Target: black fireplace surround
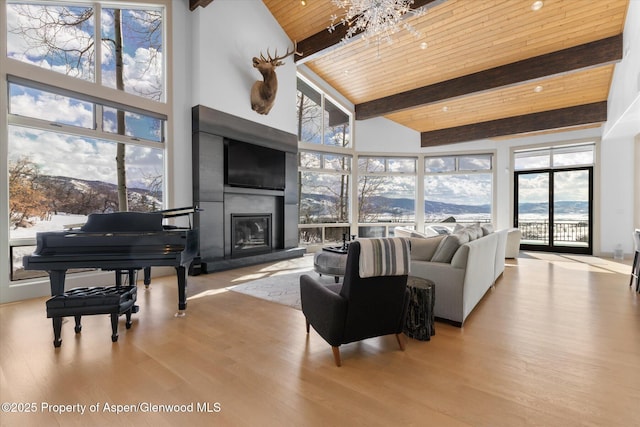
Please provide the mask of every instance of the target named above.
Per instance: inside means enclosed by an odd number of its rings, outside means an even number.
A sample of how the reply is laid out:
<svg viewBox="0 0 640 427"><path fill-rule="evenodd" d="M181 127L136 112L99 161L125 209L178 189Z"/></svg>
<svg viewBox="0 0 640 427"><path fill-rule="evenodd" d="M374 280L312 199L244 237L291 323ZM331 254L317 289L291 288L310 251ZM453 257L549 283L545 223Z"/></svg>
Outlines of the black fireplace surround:
<svg viewBox="0 0 640 427"><path fill-rule="evenodd" d="M203 272L210 272L259 263L302 256L306 250L298 247L298 211L297 136L283 131L203 106L199 105L192 108L192 125L193 201L202 210L194 215L194 226L199 230L200 254ZM274 182L255 178L257 168L264 171L282 170L282 177ZM246 179L242 177L242 161L238 162L237 147L244 149L247 171ZM229 165L234 176L230 177ZM237 158L229 158L234 152Z"/></svg>

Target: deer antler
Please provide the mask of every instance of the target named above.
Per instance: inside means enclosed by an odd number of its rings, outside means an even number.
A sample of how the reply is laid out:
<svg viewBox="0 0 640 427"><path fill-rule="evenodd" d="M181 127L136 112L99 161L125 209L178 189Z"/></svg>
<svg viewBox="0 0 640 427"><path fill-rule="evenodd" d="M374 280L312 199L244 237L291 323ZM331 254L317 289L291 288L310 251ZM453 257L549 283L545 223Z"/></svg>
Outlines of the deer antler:
<svg viewBox="0 0 640 427"><path fill-rule="evenodd" d="M303 53L297 51L297 41L294 41L294 46L290 52L288 47L285 54L279 57L277 53L277 47L275 53L275 57L272 57L268 48L267 51L267 58L264 57L262 53L260 53L260 57L262 61L267 62L271 62L274 66L282 65L281 61L289 56L293 55L294 53L302 57Z"/></svg>

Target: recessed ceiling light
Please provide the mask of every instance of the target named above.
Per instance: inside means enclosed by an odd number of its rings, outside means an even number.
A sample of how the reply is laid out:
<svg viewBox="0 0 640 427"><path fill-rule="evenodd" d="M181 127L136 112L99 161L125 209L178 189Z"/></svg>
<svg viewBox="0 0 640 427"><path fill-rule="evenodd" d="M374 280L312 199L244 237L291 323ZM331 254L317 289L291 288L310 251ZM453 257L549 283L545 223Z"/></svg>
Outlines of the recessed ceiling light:
<svg viewBox="0 0 640 427"><path fill-rule="evenodd" d="M544 86L539 85L535 86L534 91L534 92L538 93L542 92L543 88L543 87Z"/></svg>
<svg viewBox="0 0 640 427"><path fill-rule="evenodd" d="M420 49L424 50L427 49L428 45L426 42L422 42L421 44L420 42Z"/></svg>
<svg viewBox="0 0 640 427"><path fill-rule="evenodd" d="M537 11L541 9L543 7L544 3L542 0L538 0L532 3L531 8L533 11Z"/></svg>
<svg viewBox="0 0 640 427"><path fill-rule="evenodd" d="M306 6L307 3L306 0L301 0L301 4L302 6Z"/></svg>
<svg viewBox="0 0 640 427"><path fill-rule="evenodd" d="M447 106L443 106L442 109L443 112L447 112L449 111L449 107Z"/></svg>

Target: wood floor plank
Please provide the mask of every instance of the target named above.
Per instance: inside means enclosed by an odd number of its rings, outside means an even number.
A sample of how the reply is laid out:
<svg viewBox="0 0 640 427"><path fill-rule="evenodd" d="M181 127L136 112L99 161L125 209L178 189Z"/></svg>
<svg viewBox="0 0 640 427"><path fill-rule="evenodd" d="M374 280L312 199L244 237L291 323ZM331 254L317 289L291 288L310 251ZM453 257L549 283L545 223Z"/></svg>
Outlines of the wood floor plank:
<svg viewBox="0 0 640 427"><path fill-rule="evenodd" d="M525 252L518 259L508 260L504 274L468 318L463 329L436 322L436 335L428 343L406 338L406 351L401 351L393 335L341 346L343 367L335 367L330 346L313 330L307 336L301 311L225 289L229 286L284 270L298 271L311 266L312 256L189 278L187 317L174 318L177 293L174 276L154 279L149 291L140 286L138 300L140 308L129 331L121 318L118 343L111 343L109 316L85 316L81 334L73 334L73 319L66 319L62 329L63 346L54 350L51 320L46 318L45 298L0 305L0 401L37 404L37 413L0 412L0 426L83 425L125 425L318 426L322 425L547 426L640 426L640 296L628 286L630 264L606 259ZM45 405L87 405L86 413L56 413ZM158 411L158 405L181 405L186 412ZM116 414L112 411L136 409L140 412Z"/></svg>

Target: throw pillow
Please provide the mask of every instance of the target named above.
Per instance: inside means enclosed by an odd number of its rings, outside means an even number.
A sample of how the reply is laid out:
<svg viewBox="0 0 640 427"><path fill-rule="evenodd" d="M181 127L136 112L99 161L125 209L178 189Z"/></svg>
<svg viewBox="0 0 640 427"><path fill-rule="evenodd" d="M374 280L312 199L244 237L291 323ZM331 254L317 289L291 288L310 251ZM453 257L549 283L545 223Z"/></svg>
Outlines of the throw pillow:
<svg viewBox="0 0 640 427"><path fill-rule="evenodd" d="M488 223L487 224L483 224L482 223L481 228L483 232L483 236L485 236L494 232L494 229L492 224Z"/></svg>
<svg viewBox="0 0 640 427"><path fill-rule="evenodd" d="M466 233L461 233L459 234L452 234L447 236L441 241L432 258L431 259L432 262L437 262L450 263L453 256L460 246L468 242L469 240L469 235Z"/></svg>
<svg viewBox="0 0 640 427"><path fill-rule="evenodd" d="M420 232L413 230L415 231L411 231L410 237L423 238L427 238L430 237L425 234Z"/></svg>
<svg viewBox="0 0 640 427"><path fill-rule="evenodd" d="M461 224L457 223L456 224L452 232L454 233L458 233L464 230L465 228L466 227Z"/></svg>
<svg viewBox="0 0 640 427"><path fill-rule="evenodd" d="M454 234L458 234L462 232L468 232L469 234L470 240L474 240L478 238L483 237L483 232L480 226L480 223L476 223L465 226L461 224L456 224L453 231Z"/></svg>
<svg viewBox="0 0 640 427"><path fill-rule="evenodd" d="M410 238L411 244L411 251L410 255L412 260L428 261L432 258L440 243L446 236L444 235L440 235L432 237L424 238L420 237L414 238Z"/></svg>
<svg viewBox="0 0 640 427"><path fill-rule="evenodd" d="M467 227L466 229L470 234L470 240L474 240L483 237L483 232L481 228L479 223L477 223Z"/></svg>

